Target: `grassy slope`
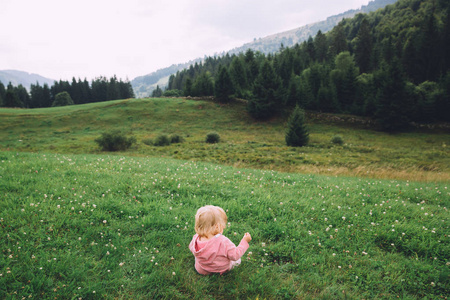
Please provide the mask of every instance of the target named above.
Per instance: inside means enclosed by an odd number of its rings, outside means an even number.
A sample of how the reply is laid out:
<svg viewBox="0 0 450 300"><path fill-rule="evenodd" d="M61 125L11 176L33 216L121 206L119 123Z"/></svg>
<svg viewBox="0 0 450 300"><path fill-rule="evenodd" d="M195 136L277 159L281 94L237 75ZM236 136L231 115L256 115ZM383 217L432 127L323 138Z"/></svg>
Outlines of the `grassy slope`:
<svg viewBox="0 0 450 300"><path fill-rule="evenodd" d="M284 141L285 120L275 119L268 122L257 122L249 118L242 103L234 103L224 107L212 102L175 99L152 99L136 100L132 99L67 107L26 110L0 109L0 149L19 151L40 151L60 153L100 153L94 141L104 130L119 129L137 136L138 144L127 152L127 155L139 155L205 161L230 165L293 172L405 179L427 181L450 181L450 134L426 132L406 133L391 135L366 129L334 124L325 120L316 120L310 124L311 141L309 147L297 148L286 147ZM142 141L149 138L153 138L162 133L170 134L175 133L185 137L185 143L162 147L147 146ZM216 145L208 145L204 143L205 135L214 130L221 134L222 142ZM342 135L346 143L342 146L333 146L329 140L336 134Z"/></svg>
<svg viewBox="0 0 450 300"><path fill-rule="evenodd" d="M255 122L248 118L240 103L225 107L208 102L173 99L127 100L68 107L30 110L0 109L0 146L0 157L0 233L3 238L0 247L0 299L28 297L50 299L87 298L146 299L153 298L210 299L249 298L272 299L311 298L330 299L437 298L449 294L449 200L448 179L449 169L448 134L409 133L394 135L333 125L324 121L311 123L311 145L300 149L284 147L284 123L278 119L267 123ZM201 277L194 272L192 255L186 248L193 234L194 215L197 208L206 204L220 205L228 211L230 225L224 233L237 244L245 231L250 231L254 239L241 267L224 276ZM100 153L94 141L104 130L119 128L135 135L140 143L128 152L111 155ZM221 164L291 171L433 180L437 183L278 173L273 171L230 168ZM184 143L165 147L151 147L142 143L143 139L154 137L161 133L189 135ZM204 136L211 130L219 131L224 141L217 145L205 145ZM336 134L341 134L346 142L345 146L331 146L329 139ZM191 161L206 160L220 165ZM40 153L22 153L18 151L31 151ZM166 157L187 159L173 160Z"/></svg>
<svg viewBox="0 0 450 300"><path fill-rule="evenodd" d="M397 298L418 299L438 299L450 293L449 189L446 183L423 183L293 174L235 168L205 163L167 159L100 155L73 155L0 152L0 235L0 299L68 299L72 298L143 299L389 299ZM220 205L227 211L230 224L224 233L236 244L247 230L252 234L253 240L241 266L226 275L205 277L198 275L193 268L194 260L187 247L192 236L195 211L204 204Z"/></svg>

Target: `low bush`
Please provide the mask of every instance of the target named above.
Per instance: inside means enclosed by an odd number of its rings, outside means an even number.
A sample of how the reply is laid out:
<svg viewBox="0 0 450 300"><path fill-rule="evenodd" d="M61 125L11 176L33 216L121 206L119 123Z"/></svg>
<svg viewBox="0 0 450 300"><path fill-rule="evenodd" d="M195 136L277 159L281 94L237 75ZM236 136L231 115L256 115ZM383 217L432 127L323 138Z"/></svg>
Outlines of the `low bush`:
<svg viewBox="0 0 450 300"><path fill-rule="evenodd" d="M144 139L142 141L145 145L152 146L154 145L152 144L154 144L152 139L148 138Z"/></svg>
<svg viewBox="0 0 450 300"><path fill-rule="evenodd" d="M341 145L343 145L344 142L342 136L338 135L336 135L331 138L331 143Z"/></svg>
<svg viewBox="0 0 450 300"><path fill-rule="evenodd" d="M119 131L113 131L109 132L105 132L98 138L94 141L101 147L103 151L122 151L126 150L132 146L136 141L134 136L128 137L123 133Z"/></svg>
<svg viewBox="0 0 450 300"><path fill-rule="evenodd" d="M174 134L170 136L170 142L173 143L182 143L184 140L181 136L177 134Z"/></svg>
<svg viewBox="0 0 450 300"><path fill-rule="evenodd" d="M211 132L206 135L206 142L209 143L213 144L214 143L218 143L220 140L220 135L216 132Z"/></svg>
<svg viewBox="0 0 450 300"><path fill-rule="evenodd" d="M170 145L170 140L167 134L161 134L155 139L154 146L165 146Z"/></svg>

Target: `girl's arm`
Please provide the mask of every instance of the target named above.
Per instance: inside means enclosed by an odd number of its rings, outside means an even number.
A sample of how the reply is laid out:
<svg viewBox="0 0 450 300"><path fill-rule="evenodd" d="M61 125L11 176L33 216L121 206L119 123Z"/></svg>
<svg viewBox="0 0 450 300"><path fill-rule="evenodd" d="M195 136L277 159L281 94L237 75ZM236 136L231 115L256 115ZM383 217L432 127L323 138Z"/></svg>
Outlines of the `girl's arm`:
<svg viewBox="0 0 450 300"><path fill-rule="evenodd" d="M227 238L226 237L227 256L230 260L235 261L239 260L244 254L249 247L249 245L245 237L240 241L240 243L237 247Z"/></svg>

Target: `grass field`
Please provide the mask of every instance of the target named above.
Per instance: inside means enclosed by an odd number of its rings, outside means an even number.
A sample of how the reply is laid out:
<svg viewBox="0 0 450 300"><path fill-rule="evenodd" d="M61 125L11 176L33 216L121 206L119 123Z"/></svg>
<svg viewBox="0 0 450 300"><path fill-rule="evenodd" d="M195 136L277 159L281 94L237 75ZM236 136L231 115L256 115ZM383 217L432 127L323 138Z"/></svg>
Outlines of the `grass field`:
<svg viewBox="0 0 450 300"><path fill-rule="evenodd" d="M210 162L235 166L292 172L394 179L415 180L433 182L437 181L448 182L450 177L450 133L435 131L410 132L392 135L371 130L349 123L335 122L319 117L310 118L310 143L307 147L297 148L287 147L284 140L285 118L279 118L266 122L256 122L247 115L244 104L237 102L224 106L213 102L176 99L131 99L66 107L26 110L0 109L0 149L17 151L83 154L84 153L99 154L100 150L94 141L102 132L117 129L136 137L138 142L126 155L161 157ZM185 138L185 142L163 147L148 146L142 141L155 138L161 134L178 134ZM205 144L205 135L214 130L220 134L222 142L214 145ZM345 143L341 146L331 144L330 139L336 135L341 135Z"/></svg>
<svg viewBox="0 0 450 300"><path fill-rule="evenodd" d="M243 103L222 106L212 102L175 99L133 99L66 107L28 110L0 109L0 299L341 299L445 299L450 293L450 240L449 233L450 133L435 131L411 132L391 135L370 130L348 122L337 123L322 115L310 115L311 142L307 147L297 148L286 147L284 141L285 120L281 118L265 122L255 122L246 115ZM253 239L241 265L228 274L203 277L197 274L188 245L194 233L194 216L197 209L206 204L219 205L227 211L230 224L223 233L237 244L245 232L251 232ZM137 144L124 153L103 153L94 141L102 132L118 129L137 138ZM180 134L185 142L162 147L150 146L143 142L161 134ZM204 142L209 131L219 132L221 143L211 145ZM339 134L345 140L342 146L331 144L330 139Z"/></svg>
<svg viewBox="0 0 450 300"><path fill-rule="evenodd" d="M2 235L0 266L0 299L69 299L73 298L142 299L293 299L393 299L439 299L450 294L449 188L446 183L424 183L281 173L273 171L242 169L207 163L168 159L97 155L34 154L30 153L0 152L0 183L1 197L0 230ZM237 244L245 231L250 231L253 239L240 267L225 275L204 277L196 273L193 266L194 259L187 246L193 234L194 216L197 209L206 204L219 205L227 211L230 224L223 233Z"/></svg>

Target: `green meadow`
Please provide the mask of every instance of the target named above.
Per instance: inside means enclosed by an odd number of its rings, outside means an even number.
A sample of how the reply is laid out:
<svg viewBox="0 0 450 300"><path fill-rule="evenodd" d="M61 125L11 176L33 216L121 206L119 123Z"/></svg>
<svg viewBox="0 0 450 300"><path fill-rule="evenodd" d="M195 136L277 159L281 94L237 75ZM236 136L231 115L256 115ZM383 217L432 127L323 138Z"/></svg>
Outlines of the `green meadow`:
<svg viewBox="0 0 450 300"><path fill-rule="evenodd" d="M418 130L404 133L388 134L369 129L363 124L365 120L343 115L309 114L310 143L307 147L297 148L287 147L284 138L287 117L280 117L264 122L254 121L246 112L244 103L239 102L223 105L210 101L199 101L180 99L132 99L63 107L26 110L20 109L0 109L0 149L14 151L83 154L81 153L100 154L100 149L94 141L103 132L118 129L137 138L137 144L127 151L125 155L160 157L209 162L233 166L290 172L353 176L376 178L413 180L433 182L438 181L450 182L450 132L441 130ZM177 134L184 138L184 143L161 147L145 144L146 140L153 140L160 134ZM221 140L219 144L209 145L205 143L205 135L213 130L220 134ZM331 139L337 135L343 137L344 145L331 144Z"/></svg>
<svg viewBox="0 0 450 300"><path fill-rule="evenodd" d="M390 135L374 131L348 121L335 121L324 115L310 115L310 145L302 148L286 147L284 143L284 118L257 123L248 117L241 102L223 106L213 102L176 99L147 99L143 100L124 100L67 107L26 110L0 109L0 299L350 299L445 299L450 293L449 187L450 161L448 133L431 130ZM250 232L253 239L239 267L224 275L202 276L197 274L188 245L194 233L194 216L197 209L206 204L218 205L226 209L229 224L223 233L237 245L245 232ZM125 152L113 153L102 152L94 141L103 131L118 129L136 137L137 143ZM143 143L161 134L180 134L185 142L160 147ZM222 140L217 144L205 144L205 135L211 131L219 132ZM344 145L334 145L330 141L334 135L342 135Z"/></svg>

